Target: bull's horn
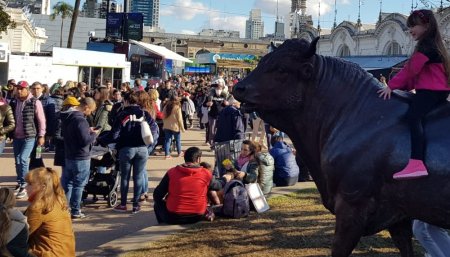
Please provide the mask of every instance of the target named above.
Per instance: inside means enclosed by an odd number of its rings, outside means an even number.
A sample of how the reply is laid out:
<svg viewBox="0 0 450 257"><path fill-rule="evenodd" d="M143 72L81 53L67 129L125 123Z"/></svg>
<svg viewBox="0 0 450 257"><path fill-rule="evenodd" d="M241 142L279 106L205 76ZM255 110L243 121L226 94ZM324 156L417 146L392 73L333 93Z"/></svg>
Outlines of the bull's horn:
<svg viewBox="0 0 450 257"><path fill-rule="evenodd" d="M313 56L316 52L316 49L317 43L320 37L315 37L317 38L313 39L306 54L305 53L305 58L309 58Z"/></svg>

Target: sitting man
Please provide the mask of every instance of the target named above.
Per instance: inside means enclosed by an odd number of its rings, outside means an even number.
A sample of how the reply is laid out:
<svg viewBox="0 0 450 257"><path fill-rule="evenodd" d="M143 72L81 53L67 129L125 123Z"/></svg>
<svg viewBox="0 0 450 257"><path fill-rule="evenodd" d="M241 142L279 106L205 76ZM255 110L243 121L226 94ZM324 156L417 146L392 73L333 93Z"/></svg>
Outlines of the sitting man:
<svg viewBox="0 0 450 257"><path fill-rule="evenodd" d="M202 152L198 147L190 147L185 152L184 157L185 163L170 169L168 171L162 179L160 183L155 189L153 194L155 214L159 223L178 224L188 224L197 222L205 218L205 214L207 209L207 195L208 189L212 180L212 173L200 165Z"/></svg>

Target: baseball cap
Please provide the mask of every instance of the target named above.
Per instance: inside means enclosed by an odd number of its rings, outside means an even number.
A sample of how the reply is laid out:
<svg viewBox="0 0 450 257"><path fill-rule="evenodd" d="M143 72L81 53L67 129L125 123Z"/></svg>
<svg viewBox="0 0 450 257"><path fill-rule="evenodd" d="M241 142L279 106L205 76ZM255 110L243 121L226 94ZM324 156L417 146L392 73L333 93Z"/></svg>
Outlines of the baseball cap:
<svg viewBox="0 0 450 257"><path fill-rule="evenodd" d="M24 81L19 81L15 86L19 88L28 88L29 86L28 82Z"/></svg>

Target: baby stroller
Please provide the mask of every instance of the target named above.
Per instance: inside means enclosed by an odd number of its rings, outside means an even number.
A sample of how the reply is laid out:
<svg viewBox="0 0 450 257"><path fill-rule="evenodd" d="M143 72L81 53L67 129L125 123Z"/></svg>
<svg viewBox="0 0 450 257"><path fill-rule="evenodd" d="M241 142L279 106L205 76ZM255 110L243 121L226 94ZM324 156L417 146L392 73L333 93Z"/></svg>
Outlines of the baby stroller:
<svg viewBox="0 0 450 257"><path fill-rule="evenodd" d="M115 207L118 203L118 196L120 180L119 165L117 157L116 159L117 152L114 148L114 144L107 147L97 146L93 146L91 156L91 163L89 180L83 191L83 201L85 201L88 195L92 194L94 202L98 200L97 196L102 195L107 202L109 207ZM107 173L98 173L98 167L106 167Z"/></svg>

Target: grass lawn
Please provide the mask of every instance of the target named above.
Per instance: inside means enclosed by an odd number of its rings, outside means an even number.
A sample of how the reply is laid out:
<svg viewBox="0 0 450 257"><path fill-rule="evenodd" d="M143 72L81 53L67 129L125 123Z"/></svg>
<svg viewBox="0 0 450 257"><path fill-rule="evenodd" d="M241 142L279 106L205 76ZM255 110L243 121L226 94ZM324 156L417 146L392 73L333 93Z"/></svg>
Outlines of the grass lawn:
<svg viewBox="0 0 450 257"><path fill-rule="evenodd" d="M309 257L330 256L330 249L334 227L334 217L322 205L316 189L307 189L288 195L269 199L271 210L262 214L252 213L248 218L237 220L219 218L212 222L203 222L194 225L183 232L169 236L161 241L150 243L147 248L127 253L122 257L167 256L210 257L220 256L224 257L239 256L252 256ZM352 256L381 257L399 256L399 252L393 244L387 230L373 236L363 238L353 252ZM422 253L420 247L416 244L416 253Z"/></svg>

